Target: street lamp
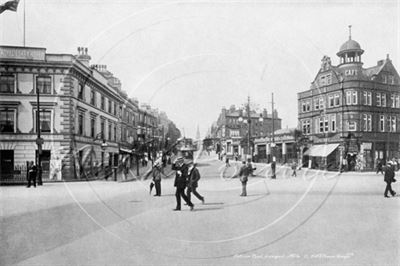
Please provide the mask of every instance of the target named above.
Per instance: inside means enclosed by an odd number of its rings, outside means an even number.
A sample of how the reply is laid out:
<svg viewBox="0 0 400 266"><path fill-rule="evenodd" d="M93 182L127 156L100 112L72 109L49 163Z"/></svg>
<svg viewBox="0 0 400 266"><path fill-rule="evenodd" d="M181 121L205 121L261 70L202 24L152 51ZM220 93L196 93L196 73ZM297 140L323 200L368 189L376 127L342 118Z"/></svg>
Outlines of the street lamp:
<svg viewBox="0 0 400 266"><path fill-rule="evenodd" d="M241 123L248 124L247 144L248 150L248 154L252 159L252 153L253 155L251 144L251 125L252 121L251 119L250 102L250 98L248 95L248 101L246 107L246 113L247 117L245 118L243 118L243 114L241 113L238 119L239 122ZM263 122L263 118L261 113L260 116L258 120L259 122Z"/></svg>

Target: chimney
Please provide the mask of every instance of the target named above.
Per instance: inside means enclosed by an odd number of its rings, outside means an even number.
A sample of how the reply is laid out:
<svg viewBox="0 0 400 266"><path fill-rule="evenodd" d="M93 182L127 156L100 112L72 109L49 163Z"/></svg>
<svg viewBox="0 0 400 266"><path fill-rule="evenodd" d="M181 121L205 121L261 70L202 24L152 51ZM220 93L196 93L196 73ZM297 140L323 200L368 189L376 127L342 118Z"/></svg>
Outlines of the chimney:
<svg viewBox="0 0 400 266"><path fill-rule="evenodd" d="M383 65L385 60L379 60L377 63L378 67L379 66Z"/></svg>
<svg viewBox="0 0 400 266"><path fill-rule="evenodd" d="M88 48L86 47L79 47L77 48L78 54L74 57L86 66L89 67L89 63L91 59L90 55L88 55Z"/></svg>

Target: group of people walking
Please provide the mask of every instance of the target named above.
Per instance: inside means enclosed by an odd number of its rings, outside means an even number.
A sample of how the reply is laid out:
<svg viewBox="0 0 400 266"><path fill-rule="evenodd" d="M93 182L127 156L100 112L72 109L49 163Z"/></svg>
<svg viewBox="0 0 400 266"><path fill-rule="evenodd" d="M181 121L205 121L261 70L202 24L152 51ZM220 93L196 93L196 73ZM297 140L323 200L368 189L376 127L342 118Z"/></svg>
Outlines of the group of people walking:
<svg viewBox="0 0 400 266"><path fill-rule="evenodd" d="M198 182L201 176L196 163L193 162L185 163L183 157L178 157L172 165L172 170L175 170L175 174L174 187L176 187L176 193L175 191L176 201L176 207L174 211L181 211L181 199L183 199L190 208L190 210L194 210L194 205L191 200L191 196L192 192L204 205L204 197L197 192ZM163 166L160 162L156 162L153 167L152 172L152 182L150 185L150 194L153 187L155 187L156 192L154 196L161 196L161 182L163 171Z"/></svg>

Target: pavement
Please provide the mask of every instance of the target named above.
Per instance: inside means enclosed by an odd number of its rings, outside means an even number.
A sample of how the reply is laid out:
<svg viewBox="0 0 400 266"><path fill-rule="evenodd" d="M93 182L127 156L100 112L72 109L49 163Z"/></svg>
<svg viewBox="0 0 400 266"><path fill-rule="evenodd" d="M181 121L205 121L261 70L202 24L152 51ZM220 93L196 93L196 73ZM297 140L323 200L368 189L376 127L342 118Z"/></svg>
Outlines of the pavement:
<svg viewBox="0 0 400 266"><path fill-rule="evenodd" d="M291 170L287 167L277 166L277 180L270 179L270 165L257 165L256 176L249 178L247 197L240 197L241 185L236 176L240 163L233 163L227 168L224 163L204 154L197 161L202 176L197 191L205 197L205 205L192 195L192 200L195 205L194 211L183 205L180 212L171 211L175 206L173 175L162 180L162 197L154 197L148 193L150 180L137 180L133 182L110 182L105 181L50 183L34 188L17 187L0 187L0 244L0 265L380 265L400 265L399 197L383 198L384 184L382 175L373 173L338 173L304 169L297 172L297 178L291 177ZM393 189L400 191L396 182Z"/></svg>

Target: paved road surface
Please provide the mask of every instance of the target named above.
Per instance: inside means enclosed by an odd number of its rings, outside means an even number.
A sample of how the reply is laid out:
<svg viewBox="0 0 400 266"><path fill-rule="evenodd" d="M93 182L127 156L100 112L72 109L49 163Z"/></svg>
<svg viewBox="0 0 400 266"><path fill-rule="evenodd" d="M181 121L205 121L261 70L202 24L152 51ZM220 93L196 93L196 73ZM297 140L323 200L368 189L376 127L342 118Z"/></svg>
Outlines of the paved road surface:
<svg viewBox="0 0 400 266"><path fill-rule="evenodd" d="M175 198L172 178L162 181L162 197L149 196L149 180L121 183L97 181L90 182L46 184L42 187L33 188L17 187L0 187L1 234L0 265L225 265L399 265L400 223L399 208L400 202L398 197L388 199L383 197L384 184L382 175L350 173L341 174L302 170L296 178L291 178L288 168L278 168L278 180L267 179L269 166L257 166L256 177L251 178L248 185L248 197L239 197L241 187L237 178L232 178L238 168L233 161L231 167L225 169L224 164L213 157L204 156L198 161L202 176L198 191L205 196L206 202L203 206L194 196L195 211L191 211L184 205L181 212L174 212ZM395 183L394 189L400 190Z"/></svg>

